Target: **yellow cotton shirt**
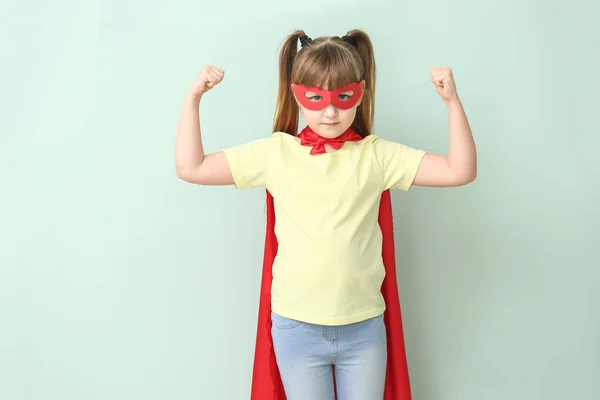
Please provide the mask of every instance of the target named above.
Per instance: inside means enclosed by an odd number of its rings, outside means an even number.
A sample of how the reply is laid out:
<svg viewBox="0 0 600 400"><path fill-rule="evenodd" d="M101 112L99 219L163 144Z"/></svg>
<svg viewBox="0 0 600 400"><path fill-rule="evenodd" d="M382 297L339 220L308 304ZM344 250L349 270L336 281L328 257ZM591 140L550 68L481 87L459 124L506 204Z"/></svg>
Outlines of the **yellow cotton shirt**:
<svg viewBox="0 0 600 400"><path fill-rule="evenodd" d="M332 153L309 155L311 147L300 145L300 138L281 132L277 132L269 137L224 150L237 189L265 186L273 196L275 213L275 232L278 242L278 250L273 266L273 278L271 292L273 311L280 315L310 323L325 325L339 325L357 322L379 315L385 311L385 303L380 290L385 273L382 257L382 235L378 221L379 204L382 192L391 188L406 190L410 188L425 152L371 135L358 142L346 142L342 148Z"/></svg>

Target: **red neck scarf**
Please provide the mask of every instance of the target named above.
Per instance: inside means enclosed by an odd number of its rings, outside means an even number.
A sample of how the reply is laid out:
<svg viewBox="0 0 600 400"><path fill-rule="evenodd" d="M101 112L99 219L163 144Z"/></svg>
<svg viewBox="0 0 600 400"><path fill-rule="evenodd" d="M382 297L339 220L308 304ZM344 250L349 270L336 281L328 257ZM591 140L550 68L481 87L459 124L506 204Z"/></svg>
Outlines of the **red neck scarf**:
<svg viewBox="0 0 600 400"><path fill-rule="evenodd" d="M325 144L329 144L333 149L340 149L346 141L361 141L363 138L351 128L347 130L339 136L334 138L326 138L316 133L308 125L297 135L301 140L301 145L312 147L310 155L322 154L326 152L325 148Z"/></svg>

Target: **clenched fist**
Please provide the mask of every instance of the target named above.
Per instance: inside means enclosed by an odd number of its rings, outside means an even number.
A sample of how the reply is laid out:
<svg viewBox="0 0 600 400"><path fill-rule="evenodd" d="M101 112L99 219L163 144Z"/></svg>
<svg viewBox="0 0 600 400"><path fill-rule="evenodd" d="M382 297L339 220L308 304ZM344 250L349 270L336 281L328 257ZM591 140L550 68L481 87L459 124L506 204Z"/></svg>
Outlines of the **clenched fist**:
<svg viewBox="0 0 600 400"><path fill-rule="evenodd" d="M458 99L455 82L451 69L448 67L435 67L430 69L430 78L432 82L436 87L437 92L442 98L445 102L449 102L454 101Z"/></svg>
<svg viewBox="0 0 600 400"><path fill-rule="evenodd" d="M189 95L196 97L200 97L215 86L219 84L222 80L224 75L224 71L218 68L211 65L206 65L201 71L195 78L193 82L188 91Z"/></svg>

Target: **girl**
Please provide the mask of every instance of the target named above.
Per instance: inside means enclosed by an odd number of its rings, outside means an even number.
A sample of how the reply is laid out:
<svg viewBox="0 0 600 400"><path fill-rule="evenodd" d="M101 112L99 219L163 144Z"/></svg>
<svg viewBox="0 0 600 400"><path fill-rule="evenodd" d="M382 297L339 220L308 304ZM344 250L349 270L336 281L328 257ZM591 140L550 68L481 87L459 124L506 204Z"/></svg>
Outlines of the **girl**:
<svg viewBox="0 0 600 400"><path fill-rule="evenodd" d="M382 282L393 273L384 262L381 249L390 242L382 233L383 194L392 188L408 191L413 185L444 187L464 185L476 178L476 150L471 131L449 68L431 68L430 77L448 110L450 130L449 156L437 155L380 138L372 132L374 110L376 69L371 41L364 31L352 30L342 37L321 37L313 40L299 30L286 38L281 50L279 88L272 135L212 154L204 154L199 121L199 105L204 94L223 81L224 71L208 64L194 80L185 98L176 140L176 170L179 178L191 183L205 185L235 185L238 189L266 186L270 206L268 220L276 222L271 236L277 247L272 262L272 276L263 272L263 285L268 286L270 333L277 371L269 373L280 377L287 400L333 400L335 391L340 400L369 400L398 397L391 394L394 379L390 378L389 350L401 331L391 336L389 329L394 317L387 314L395 294L382 295ZM298 132L299 112L308 125ZM285 398L274 386L271 398ZM298 51L298 40L303 47Z"/></svg>

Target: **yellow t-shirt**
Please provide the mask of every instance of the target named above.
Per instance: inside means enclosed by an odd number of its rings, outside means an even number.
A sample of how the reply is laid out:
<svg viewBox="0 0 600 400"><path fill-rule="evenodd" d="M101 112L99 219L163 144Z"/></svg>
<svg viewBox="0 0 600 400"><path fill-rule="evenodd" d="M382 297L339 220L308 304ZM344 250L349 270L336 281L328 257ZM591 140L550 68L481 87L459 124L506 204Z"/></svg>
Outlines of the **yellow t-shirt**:
<svg viewBox="0 0 600 400"><path fill-rule="evenodd" d="M382 257L382 235L378 221L379 204L382 192L391 188L406 190L410 188L425 152L371 135L358 142L347 142L336 152L310 156L311 147L301 145L299 138L282 132L277 132L269 137L224 150L237 189L265 186L273 196L275 212L275 232L278 242L278 251L273 265L272 310L278 314L305 322L326 325L339 325L357 322L379 315L385 311L384 300L380 290L385 273Z"/></svg>

